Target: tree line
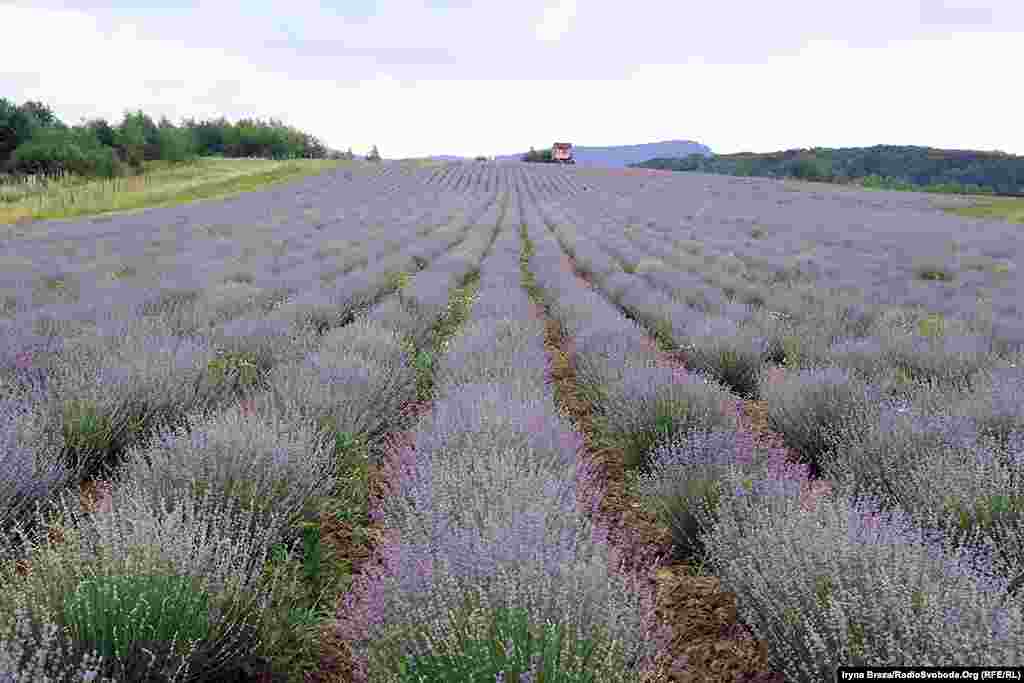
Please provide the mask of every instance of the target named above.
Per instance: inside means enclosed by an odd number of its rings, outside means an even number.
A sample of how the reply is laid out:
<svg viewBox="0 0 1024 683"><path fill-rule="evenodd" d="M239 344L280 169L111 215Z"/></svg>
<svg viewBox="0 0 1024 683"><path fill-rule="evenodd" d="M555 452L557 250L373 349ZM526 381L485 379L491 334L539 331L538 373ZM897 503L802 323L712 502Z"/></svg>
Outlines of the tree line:
<svg viewBox="0 0 1024 683"><path fill-rule="evenodd" d="M521 157L522 162L543 163L557 163L553 157L553 153L551 148L542 149L538 151L531 147L529 151Z"/></svg>
<svg viewBox="0 0 1024 683"><path fill-rule="evenodd" d="M189 161L201 156L256 157L279 159L304 158L353 158L351 150L345 153L330 150L317 138L272 118L268 121L249 118L232 123L223 118L199 121L189 118L176 125L163 116L157 122L140 110L125 112L122 121L115 125L102 118L83 120L80 124L68 126L57 117L50 107L38 101L27 101L19 105L0 97L0 173L17 174L51 174L68 172L84 176L112 177L141 172L145 160Z"/></svg>
<svg viewBox="0 0 1024 683"><path fill-rule="evenodd" d="M692 171L739 176L789 178L838 183L854 183L865 186L892 189L908 189L955 193L1000 194L1024 194L1024 157L997 152L944 150L926 147L878 145L873 147L800 149L766 153L744 153L708 156L693 154L683 158L659 158L631 165L635 167L679 171Z"/></svg>

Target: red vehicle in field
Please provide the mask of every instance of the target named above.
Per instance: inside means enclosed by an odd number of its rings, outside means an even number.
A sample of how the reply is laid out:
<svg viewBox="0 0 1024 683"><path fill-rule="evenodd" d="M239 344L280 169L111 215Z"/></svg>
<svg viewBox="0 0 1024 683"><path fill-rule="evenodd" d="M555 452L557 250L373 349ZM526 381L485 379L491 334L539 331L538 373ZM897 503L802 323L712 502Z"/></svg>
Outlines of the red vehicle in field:
<svg viewBox="0 0 1024 683"><path fill-rule="evenodd" d="M572 154L572 147L571 143L561 143L555 142L552 147L552 160L557 163L575 164Z"/></svg>

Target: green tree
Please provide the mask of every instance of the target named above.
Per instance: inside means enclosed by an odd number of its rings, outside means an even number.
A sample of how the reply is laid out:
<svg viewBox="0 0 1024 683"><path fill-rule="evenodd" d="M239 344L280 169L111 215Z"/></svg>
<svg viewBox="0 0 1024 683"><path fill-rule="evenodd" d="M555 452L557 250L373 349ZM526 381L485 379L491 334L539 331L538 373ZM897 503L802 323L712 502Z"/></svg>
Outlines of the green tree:
<svg viewBox="0 0 1024 683"><path fill-rule="evenodd" d="M12 155L12 163L16 170L26 173L53 174L65 171L79 175L112 177L120 172L120 166L113 149L102 145L92 130L84 126L58 128L54 127L39 128L32 138L18 147Z"/></svg>
<svg viewBox="0 0 1024 683"><path fill-rule="evenodd" d="M161 125L158 130L159 158L167 161L182 162L195 158L197 154L197 145L193 132L187 128L178 128L172 125L166 126Z"/></svg>
<svg viewBox="0 0 1024 683"><path fill-rule="evenodd" d="M21 108L5 98L0 98L0 164L5 164L10 158L13 151L31 137L34 126L34 119Z"/></svg>
<svg viewBox="0 0 1024 683"><path fill-rule="evenodd" d="M525 162L542 163L553 163L554 161L551 148L548 148L538 151L531 147L529 152L520 159Z"/></svg>
<svg viewBox="0 0 1024 683"><path fill-rule="evenodd" d="M101 118L97 118L86 122L86 127L93 131L101 144L114 148L116 139L115 131L105 119Z"/></svg>
<svg viewBox="0 0 1024 683"><path fill-rule="evenodd" d="M49 107L43 103L38 101L25 101L19 108L24 114L34 120L39 127L64 127L64 124L60 121Z"/></svg>
<svg viewBox="0 0 1024 683"><path fill-rule="evenodd" d="M146 156L147 135L144 121L140 111L136 114L126 113L122 122L116 129L115 144L121 159L136 170L141 170Z"/></svg>
<svg viewBox="0 0 1024 683"><path fill-rule="evenodd" d="M378 150L377 146L374 144L369 154L366 158L367 161L381 161L381 157Z"/></svg>

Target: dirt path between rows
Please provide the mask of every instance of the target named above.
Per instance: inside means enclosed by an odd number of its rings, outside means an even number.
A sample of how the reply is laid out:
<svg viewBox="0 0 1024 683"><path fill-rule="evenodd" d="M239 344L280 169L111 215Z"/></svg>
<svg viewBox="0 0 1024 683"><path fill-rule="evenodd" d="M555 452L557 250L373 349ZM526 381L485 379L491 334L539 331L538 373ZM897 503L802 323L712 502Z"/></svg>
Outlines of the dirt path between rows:
<svg viewBox="0 0 1024 683"><path fill-rule="evenodd" d="M784 674L768 669L767 648L738 617L735 594L722 589L719 578L712 576L694 576L688 564L672 564L657 570L651 578L657 592L656 610L660 619L672 628L674 635L667 658L686 657L686 670L669 672L662 682L689 683L735 683L785 683ZM607 493L600 506L601 514L622 520L619 533L609 536L609 541L630 548L624 552L624 557L648 558L652 548L657 555L667 556L672 548L671 532L659 523L653 514L641 509L641 503L627 492L622 453L610 450L600 451L592 447L590 410L578 396L572 364L574 339L559 339L559 326L554 320L548 320L548 348L556 363L561 403L584 434L589 456L604 472ZM782 437L769 429L767 417L767 402L736 398L740 432L752 433L759 447L785 448ZM811 481L801 494L802 507L808 511L832 490L829 481ZM659 365L686 373L685 364L677 355L662 351L648 334L643 343L658 357ZM562 267L587 288L594 289L593 282L578 273L572 258L563 253ZM768 370L769 381L781 379L785 371L778 366ZM786 448L788 460L796 462L795 454Z"/></svg>
<svg viewBox="0 0 1024 683"><path fill-rule="evenodd" d="M783 683L783 674L768 670L766 645L756 640L749 628L738 618L735 594L722 590L718 577L694 575L687 564L674 564L650 573L648 578L657 595L656 610L660 620L672 628L674 636L664 661L679 657L687 658L686 670L666 672L657 683L734 683ZM556 388L558 403L585 438L585 457L599 466L605 493L599 507L601 523L611 525L608 542L615 545L627 562L623 569L631 572L672 551L671 533L626 490L622 453L612 450L594 448L590 410L578 395L573 367L574 339L561 337L559 326L534 302L534 315L546 324L545 345L549 355L549 371ZM322 516L323 542L352 563L353 577L362 574L369 564L383 565L375 550L394 540L393 532L380 521L372 521L365 532L326 515ZM321 629L322 651L319 669L306 675L306 683L352 683L353 651L336 633L335 624L329 620ZM753 433L759 446L783 448L782 438L768 428L766 401L736 399L741 430ZM81 500L91 510L110 510L110 482L92 481L80 485ZM371 499L382 500L392 489L386 468L371 466L369 474ZM644 335L644 345L656 354L660 366L687 372L679 356L660 350L652 338ZM814 481L802 495L805 510L831 491L828 481ZM389 450L410 445L415 427L391 435ZM577 272L572 258L563 253L562 266L584 286L593 289L593 283ZM406 406L407 415L417 420L431 412L430 402L416 402ZM784 370L775 366L769 370L769 381L784 376ZM271 681L269 672L254 679L261 683ZM340 597L336 610L347 611Z"/></svg>

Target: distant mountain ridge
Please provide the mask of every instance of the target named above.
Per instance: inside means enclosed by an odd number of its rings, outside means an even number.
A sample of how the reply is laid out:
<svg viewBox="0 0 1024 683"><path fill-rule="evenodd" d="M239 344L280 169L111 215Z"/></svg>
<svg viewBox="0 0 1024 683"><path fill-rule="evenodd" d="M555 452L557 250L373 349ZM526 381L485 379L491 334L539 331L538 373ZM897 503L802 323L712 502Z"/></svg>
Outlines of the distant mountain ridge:
<svg viewBox="0 0 1024 683"><path fill-rule="evenodd" d="M700 154L711 157L712 152L708 146L689 140L673 140L667 141L630 145L608 146L601 147L573 146L573 155L578 166L622 167L656 158L677 157L685 157L691 154ZM496 161L507 161L520 160L526 151L517 154L496 156Z"/></svg>

